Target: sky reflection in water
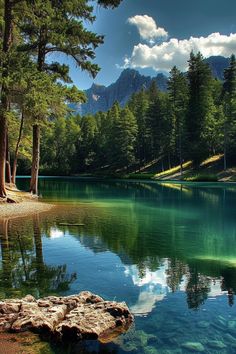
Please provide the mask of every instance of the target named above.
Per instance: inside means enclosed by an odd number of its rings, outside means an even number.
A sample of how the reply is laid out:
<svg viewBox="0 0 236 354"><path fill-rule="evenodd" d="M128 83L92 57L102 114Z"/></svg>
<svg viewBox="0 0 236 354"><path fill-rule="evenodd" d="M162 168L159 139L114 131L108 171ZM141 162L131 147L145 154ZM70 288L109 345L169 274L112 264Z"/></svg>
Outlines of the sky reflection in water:
<svg viewBox="0 0 236 354"><path fill-rule="evenodd" d="M234 300L234 294L236 290L236 218L236 189L234 185L211 184L181 185L138 182L81 180L73 179L41 179L40 184L40 192L45 200L60 204L53 212L26 220L11 220L7 226L2 223L1 243L2 266L0 270L1 282L0 289L2 298L30 292L40 296L51 293L70 294L86 289L94 292L108 299L126 301L136 316L135 330L120 338L113 344L102 346L88 344L83 350L99 352L107 352L160 353L167 351L179 353L187 353L193 350L184 345L189 342L200 343L206 352L215 353L234 353L236 344L230 336L236 335L236 320ZM85 223L84 227L64 226L60 223ZM18 184L23 187L28 181L21 179Z"/></svg>

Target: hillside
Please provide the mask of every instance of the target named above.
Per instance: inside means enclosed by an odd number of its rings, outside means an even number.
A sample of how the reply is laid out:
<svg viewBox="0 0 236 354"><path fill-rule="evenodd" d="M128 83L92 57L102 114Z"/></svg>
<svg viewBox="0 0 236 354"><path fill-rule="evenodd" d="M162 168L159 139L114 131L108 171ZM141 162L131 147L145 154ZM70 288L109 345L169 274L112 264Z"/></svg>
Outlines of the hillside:
<svg viewBox="0 0 236 354"><path fill-rule="evenodd" d="M223 155L219 154L211 157L205 160L200 164L199 168L193 168L191 160L185 163L184 162L182 176L180 170L180 166L175 166L170 169L165 169L164 171L160 171L160 163L156 162L151 163L141 168L141 172L129 174L129 178L133 178L152 179L162 181L176 181L199 182L236 182L236 168L232 165L224 171L223 168Z"/></svg>

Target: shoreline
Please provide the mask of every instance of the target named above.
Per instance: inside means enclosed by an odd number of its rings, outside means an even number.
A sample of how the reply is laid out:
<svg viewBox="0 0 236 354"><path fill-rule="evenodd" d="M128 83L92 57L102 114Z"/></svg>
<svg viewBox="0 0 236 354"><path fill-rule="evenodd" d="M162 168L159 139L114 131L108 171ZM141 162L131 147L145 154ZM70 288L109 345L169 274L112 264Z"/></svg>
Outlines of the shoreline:
<svg viewBox="0 0 236 354"><path fill-rule="evenodd" d="M25 217L40 213L47 212L54 208L55 206L54 204L50 204L39 200L38 196L33 196L28 192L23 191L19 190L14 186L8 184L6 188L7 190L7 196L11 202L4 200L0 201L0 220L8 218L11 219L21 217Z"/></svg>
<svg viewBox="0 0 236 354"><path fill-rule="evenodd" d="M14 218L25 217L40 213L51 211L55 206L54 204L50 204L46 203L36 200L24 200L18 203L0 203L0 220L7 218L12 219Z"/></svg>

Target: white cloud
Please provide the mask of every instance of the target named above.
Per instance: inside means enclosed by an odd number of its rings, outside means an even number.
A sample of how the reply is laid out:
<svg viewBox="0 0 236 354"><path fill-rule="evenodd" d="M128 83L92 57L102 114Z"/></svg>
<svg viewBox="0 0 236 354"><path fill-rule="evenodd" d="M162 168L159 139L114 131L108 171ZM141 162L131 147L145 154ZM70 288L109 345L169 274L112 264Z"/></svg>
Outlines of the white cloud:
<svg viewBox="0 0 236 354"><path fill-rule="evenodd" d="M168 33L164 28L158 27L154 19L151 17L147 15L137 15L128 19L128 23L136 26L142 39L143 39L150 42L150 44L154 44L154 40L160 38L164 38L168 36Z"/></svg>
<svg viewBox="0 0 236 354"><path fill-rule="evenodd" d="M205 57L221 55L227 57L229 57L232 53L236 53L236 33L228 35L222 35L219 33L213 33L206 37L191 37L188 39L180 40L173 38L160 44L152 46L140 43L134 47L132 52L131 57L125 59L124 63L124 67L141 68L152 68L157 71L168 71L175 65L184 72L187 68L187 62L191 51L197 52L200 51L203 55Z"/></svg>

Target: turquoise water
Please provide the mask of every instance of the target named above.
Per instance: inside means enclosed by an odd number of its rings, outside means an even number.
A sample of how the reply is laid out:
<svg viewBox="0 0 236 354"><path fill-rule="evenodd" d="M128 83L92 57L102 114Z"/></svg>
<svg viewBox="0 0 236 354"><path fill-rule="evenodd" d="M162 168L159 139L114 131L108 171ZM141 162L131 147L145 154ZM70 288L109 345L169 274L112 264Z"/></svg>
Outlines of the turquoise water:
<svg viewBox="0 0 236 354"><path fill-rule="evenodd" d="M89 290L107 299L126 302L135 316L135 324L126 335L121 336L112 343L104 345L96 342L87 342L61 348L50 345L49 353L136 353L155 354L204 352L205 353L236 353L236 308L234 294L236 290L236 185L211 183L182 184L129 181L115 181L69 178L41 178L39 186L41 199L59 205L52 212L24 219L14 219L2 225L0 283L0 297L21 296L28 293L38 296L53 294L69 295L85 290ZM28 179L18 179L19 188L27 188ZM84 226L70 227L59 225L63 223L83 223Z"/></svg>

